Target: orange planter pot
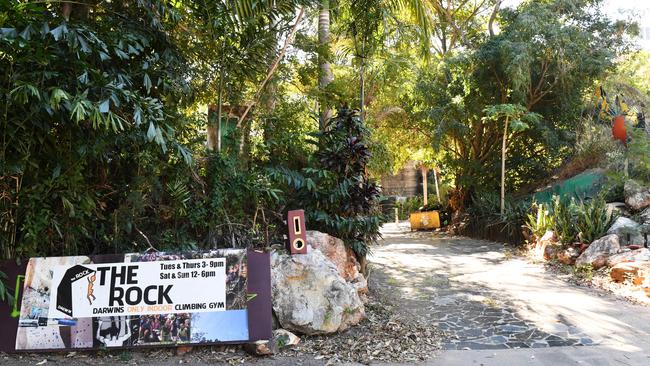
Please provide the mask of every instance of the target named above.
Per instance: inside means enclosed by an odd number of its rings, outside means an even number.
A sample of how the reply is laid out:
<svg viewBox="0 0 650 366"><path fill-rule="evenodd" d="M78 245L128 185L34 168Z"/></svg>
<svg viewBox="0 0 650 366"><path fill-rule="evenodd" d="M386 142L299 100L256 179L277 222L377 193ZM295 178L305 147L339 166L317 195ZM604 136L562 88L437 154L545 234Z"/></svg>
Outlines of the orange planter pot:
<svg viewBox="0 0 650 366"><path fill-rule="evenodd" d="M440 219L438 211L429 211L423 212L411 213L409 218L411 230L423 230L440 228Z"/></svg>

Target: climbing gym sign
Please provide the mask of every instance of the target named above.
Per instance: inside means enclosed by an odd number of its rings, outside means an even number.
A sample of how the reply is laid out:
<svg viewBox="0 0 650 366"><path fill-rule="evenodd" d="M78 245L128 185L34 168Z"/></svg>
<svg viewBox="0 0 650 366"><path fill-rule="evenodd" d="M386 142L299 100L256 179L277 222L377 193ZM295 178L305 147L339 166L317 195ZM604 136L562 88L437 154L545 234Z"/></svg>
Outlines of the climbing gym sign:
<svg viewBox="0 0 650 366"><path fill-rule="evenodd" d="M226 258L210 258L159 262L96 264L64 266L56 266L53 270L53 287L50 294L50 304L57 304L48 316L56 318L71 317L92 317L100 314L123 315L139 315L165 313L204 312L221 311L225 310Z"/></svg>
<svg viewBox="0 0 650 366"><path fill-rule="evenodd" d="M27 350L88 349L103 347L129 347L183 344L213 344L245 342L271 338L270 266L268 254L249 250L226 249L203 252L196 251L176 253L156 252L120 255L31 258L25 266L5 265L4 272L14 275L22 291L17 291L12 314L2 313L3 324L16 324L15 337L1 336L0 351Z"/></svg>

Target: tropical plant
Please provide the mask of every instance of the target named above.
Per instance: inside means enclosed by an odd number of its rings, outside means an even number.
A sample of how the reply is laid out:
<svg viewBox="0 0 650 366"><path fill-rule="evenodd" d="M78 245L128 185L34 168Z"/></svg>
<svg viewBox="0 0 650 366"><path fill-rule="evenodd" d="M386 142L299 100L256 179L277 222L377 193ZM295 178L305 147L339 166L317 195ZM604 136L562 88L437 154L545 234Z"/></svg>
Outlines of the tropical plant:
<svg viewBox="0 0 650 366"><path fill-rule="evenodd" d="M190 163L192 154L176 140L176 131L182 127L186 120L180 109L190 101L191 94L188 83L187 64L169 38L170 31L178 21L176 10L166 2L154 1L100 2L92 6L75 3L25 2L4 2L0 3L0 81L1 138L0 143L0 176L10 201L20 205L3 206L1 240L7 256L39 255L105 251L119 243L128 245L141 237L118 223L128 222L132 230L137 216L156 204L157 180L163 164L177 162Z"/></svg>
<svg viewBox="0 0 650 366"><path fill-rule="evenodd" d="M576 223L575 205L573 201L556 195L553 200L553 230L560 243L564 245L572 244L578 233L578 229Z"/></svg>
<svg viewBox="0 0 650 366"><path fill-rule="evenodd" d="M523 2L516 8L503 8L499 13L501 33L486 38L475 47L423 68L410 108L412 112L411 129L420 133L435 131L430 134L434 149L442 152L447 171L455 176L455 185L466 192L463 197L475 197L474 191L499 184L500 176L498 167L503 150L504 125L484 118L484 109L498 105L521 105L524 111L542 115L543 119L526 123L529 127L508 137L505 184L515 190L546 176L572 154L575 122L582 110L584 91L614 66L614 54L624 52L627 46L623 39L627 25L623 23L617 24L623 33L614 32L615 26L599 9L598 2L582 0L567 6L564 0ZM599 44L598 52L593 52L593 44Z"/></svg>
<svg viewBox="0 0 650 366"><path fill-rule="evenodd" d="M529 128L528 122L537 123L541 118L540 114L528 112L524 106L509 104L501 104L488 107L484 110L487 118L495 121L504 120L504 124L502 137L501 158L501 192L500 211L502 215L505 213L505 187L506 165L506 158L509 128L514 135Z"/></svg>
<svg viewBox="0 0 650 366"><path fill-rule="evenodd" d="M4 272L0 271L0 301L6 302L8 303L12 302L13 298L13 293L12 295L11 290L7 285L8 276Z"/></svg>
<svg viewBox="0 0 650 366"><path fill-rule="evenodd" d="M528 228L535 238L541 238L548 230L552 230L554 228L554 224L553 215L549 204L539 203L533 202L531 209L532 212L527 214L526 227Z"/></svg>
<svg viewBox="0 0 650 366"><path fill-rule="evenodd" d="M600 238L606 234L608 230L616 219L616 215L609 210L605 201L601 195L587 202L581 202L577 210L575 225L579 232L578 237L582 243L590 243Z"/></svg>
<svg viewBox="0 0 650 366"><path fill-rule="evenodd" d="M526 223L527 213L529 212L530 202L526 200L511 200L506 202L504 213L500 215L501 231L505 233L507 238L515 238L519 239L521 237L522 229ZM524 241L516 241L515 245L523 245Z"/></svg>
<svg viewBox="0 0 650 366"><path fill-rule="evenodd" d="M643 128L630 128L628 131L629 140L627 154L631 166L630 169L630 177L641 180L646 182L650 182L650 154L647 153L650 151L650 132Z"/></svg>
<svg viewBox="0 0 650 366"><path fill-rule="evenodd" d="M325 130L314 134L319 140L313 142L319 146L313 158L313 164L299 171L295 171L279 167L270 168L270 175L287 186L287 208L304 208L307 215L307 223L309 227L323 231L340 238L351 248L360 259L364 259L369 250L369 246L379 237L379 227L383 220L379 207L380 191L376 184L368 179L366 172L367 165L371 155L367 143L370 132L360 119L357 111L343 108L338 111L337 116L329 120Z"/></svg>

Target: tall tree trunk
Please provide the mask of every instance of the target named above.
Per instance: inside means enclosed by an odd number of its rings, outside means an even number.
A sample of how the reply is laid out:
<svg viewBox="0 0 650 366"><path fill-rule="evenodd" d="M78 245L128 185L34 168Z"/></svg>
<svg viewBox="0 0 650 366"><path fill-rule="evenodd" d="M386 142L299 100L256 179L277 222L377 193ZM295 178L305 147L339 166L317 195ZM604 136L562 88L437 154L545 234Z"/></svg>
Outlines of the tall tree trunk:
<svg viewBox="0 0 650 366"><path fill-rule="evenodd" d="M441 199L439 189L438 178L437 171L437 167L433 169L435 186L438 203L441 203Z"/></svg>
<svg viewBox="0 0 650 366"><path fill-rule="evenodd" d="M225 74L224 70L225 68L223 62L223 56L222 61L220 68L219 84L218 95L218 104L216 130L216 150L221 153L222 147L222 117L223 95L223 82Z"/></svg>
<svg viewBox="0 0 650 366"><path fill-rule="evenodd" d="M323 130L326 122L331 116L331 111L324 95L325 88L333 81L333 76L329 60L330 56L330 4L329 0L321 0L319 7L318 36L319 50L318 55L319 61L319 80L318 85L320 93L319 103L320 107L320 120L319 118L320 129Z"/></svg>
<svg viewBox="0 0 650 366"><path fill-rule="evenodd" d="M362 122L365 120L364 111L365 113L364 103L365 105L365 80L364 76L365 68L365 39L363 39L362 42L361 52L360 69L360 118Z"/></svg>
<svg viewBox="0 0 650 366"><path fill-rule="evenodd" d="M360 71L360 116L362 123L365 119L365 115L364 117L365 110L364 106L365 102L365 98L364 96L365 92L364 65L364 61L362 58L361 62Z"/></svg>
<svg viewBox="0 0 650 366"><path fill-rule="evenodd" d="M424 206L428 205L428 169L424 166L422 166L421 169L422 174L423 190L423 202Z"/></svg>
<svg viewBox="0 0 650 366"><path fill-rule="evenodd" d="M488 26L489 34L492 38L494 35L493 24L498 14L498 13L502 0L497 0L494 7L490 17L489 19Z"/></svg>
<svg viewBox="0 0 650 366"><path fill-rule="evenodd" d="M502 151L501 174L501 183L500 212L502 216L505 211L505 165L506 159L507 139L507 135L509 120L510 119L506 117L503 136L502 143Z"/></svg>

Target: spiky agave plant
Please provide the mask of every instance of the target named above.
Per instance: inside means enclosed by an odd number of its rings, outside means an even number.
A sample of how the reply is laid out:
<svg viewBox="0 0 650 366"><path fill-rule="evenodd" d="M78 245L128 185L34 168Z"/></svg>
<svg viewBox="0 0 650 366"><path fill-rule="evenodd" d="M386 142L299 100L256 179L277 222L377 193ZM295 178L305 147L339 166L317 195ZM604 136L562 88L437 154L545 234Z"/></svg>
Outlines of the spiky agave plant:
<svg viewBox="0 0 650 366"><path fill-rule="evenodd" d="M579 238L582 243L590 243L605 235L607 231L617 217L617 215L609 211L603 197L599 196L586 203L584 201L579 205L576 220L576 226L579 232Z"/></svg>
<svg viewBox="0 0 650 366"><path fill-rule="evenodd" d="M578 233L578 230L575 224L575 206L573 201L565 198L560 198L559 196L555 196L553 202L553 210L554 220L553 229L560 242L564 245L568 245L572 243Z"/></svg>

